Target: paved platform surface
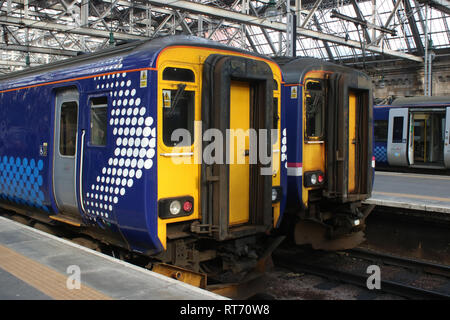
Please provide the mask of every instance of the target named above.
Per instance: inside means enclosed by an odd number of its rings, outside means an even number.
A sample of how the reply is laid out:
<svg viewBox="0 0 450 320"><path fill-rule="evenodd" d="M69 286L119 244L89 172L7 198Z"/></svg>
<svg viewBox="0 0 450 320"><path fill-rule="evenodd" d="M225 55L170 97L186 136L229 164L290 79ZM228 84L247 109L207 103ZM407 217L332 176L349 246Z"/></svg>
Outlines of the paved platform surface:
<svg viewBox="0 0 450 320"><path fill-rule="evenodd" d="M379 205L435 212L446 213L450 213L450 176L403 173L376 171L373 190L372 197L364 202Z"/></svg>
<svg viewBox="0 0 450 320"><path fill-rule="evenodd" d="M227 299L224 297L198 288L116 259L13 221L0 216L0 300L13 300L17 299L32 300L108 300L113 299L154 300L196 300ZM75 280L78 273L80 277L80 289L75 288L77 284Z"/></svg>

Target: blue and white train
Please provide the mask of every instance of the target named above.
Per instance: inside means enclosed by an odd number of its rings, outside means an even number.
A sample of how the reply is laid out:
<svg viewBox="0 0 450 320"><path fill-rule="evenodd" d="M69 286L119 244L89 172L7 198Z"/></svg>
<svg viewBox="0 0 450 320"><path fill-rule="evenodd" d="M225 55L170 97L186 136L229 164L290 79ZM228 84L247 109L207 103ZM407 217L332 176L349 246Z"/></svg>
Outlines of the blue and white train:
<svg viewBox="0 0 450 320"><path fill-rule="evenodd" d="M200 271L202 262L222 258L230 260L223 263L224 268L236 268L237 260L247 259L246 265L254 265L264 248L264 241L259 240L280 224L286 193L286 133L280 98L282 76L279 65L267 58L196 37L174 36L126 44L97 53L84 55L63 61L10 74L0 78L0 206L27 215L48 224L61 223L72 227L78 232L127 251L148 256L155 256L161 261ZM197 152L209 143L201 134L212 128L226 136L227 129L268 129L269 135L261 143L272 157L271 163L249 163L248 149L234 149L235 153L242 153L243 163L237 164L227 159L211 164L196 160ZM183 129L191 135L189 141L172 141L175 129ZM272 170L267 176L260 173L263 167ZM270 136L270 129L275 129L275 137ZM249 148L247 135L244 148Z"/></svg>
<svg viewBox="0 0 450 320"><path fill-rule="evenodd" d="M378 105L374 107L374 153L377 167L435 169L450 169L450 96L432 96L430 97L417 97L397 98L389 105Z"/></svg>

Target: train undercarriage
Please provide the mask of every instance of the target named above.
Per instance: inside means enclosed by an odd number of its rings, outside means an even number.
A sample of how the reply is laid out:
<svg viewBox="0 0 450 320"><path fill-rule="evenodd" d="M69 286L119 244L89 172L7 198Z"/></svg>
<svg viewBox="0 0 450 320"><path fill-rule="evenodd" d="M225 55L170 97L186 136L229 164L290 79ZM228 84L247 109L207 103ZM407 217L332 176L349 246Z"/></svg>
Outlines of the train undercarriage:
<svg viewBox="0 0 450 320"><path fill-rule="evenodd" d="M325 201L317 201L310 204L308 209L304 209L300 211L295 210L291 210L285 213L282 228L284 234L288 235L289 239L297 245L311 245L313 249L334 251L339 250L344 250L356 247L365 240L364 233L366 218L374 208L374 205L364 205L360 202L356 202L341 204L330 203Z"/></svg>

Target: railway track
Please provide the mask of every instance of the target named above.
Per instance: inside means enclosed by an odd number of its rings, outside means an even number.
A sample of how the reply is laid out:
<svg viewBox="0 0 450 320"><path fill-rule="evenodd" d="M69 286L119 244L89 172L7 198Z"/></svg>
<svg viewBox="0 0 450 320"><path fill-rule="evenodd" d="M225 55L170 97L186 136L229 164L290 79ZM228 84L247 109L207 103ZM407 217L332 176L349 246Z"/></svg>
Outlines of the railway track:
<svg viewBox="0 0 450 320"><path fill-rule="evenodd" d="M411 299L450 299L450 266L447 266L415 259L401 257L359 248L338 253L313 250L308 250L301 247L288 247L284 246L273 253L273 260L276 265L288 269L297 273L305 273L333 280L350 284L367 289L366 281L369 275L365 272L367 265L374 264L386 266L393 266L402 270L407 270L415 274L426 274L438 277L445 278L448 285L446 290L426 289L400 281L389 279L381 278L381 292L387 293ZM350 270L341 263L343 259L353 261L358 260L358 263L352 263L360 268L357 270ZM12 215L13 219L22 223L29 224L29 221L21 221L22 216L18 215ZM260 284L255 284L255 292L261 292ZM235 290L236 297L243 297L237 294L239 290ZM245 293L245 299L252 294ZM86 246L85 242L80 244Z"/></svg>
<svg viewBox="0 0 450 320"><path fill-rule="evenodd" d="M361 248L358 248L345 251L351 255L351 256L371 261L377 263L382 263L386 265L390 265L397 266L410 269L416 272L421 272L446 277L450 279L450 266L436 263L428 261L394 255Z"/></svg>
<svg viewBox="0 0 450 320"><path fill-rule="evenodd" d="M380 293L387 293L411 299L450 299L449 273L449 267L421 261L383 254L379 254L373 251L362 250L358 249L340 253L316 252L309 250L283 248L274 253L273 258L275 265L285 268L297 273L311 274L336 281L350 284L367 289L367 281L370 274L366 273L368 265L376 264L380 266L381 272L380 285L381 283ZM427 274L423 280L423 273L417 273L418 270ZM370 291L377 291L376 288Z"/></svg>

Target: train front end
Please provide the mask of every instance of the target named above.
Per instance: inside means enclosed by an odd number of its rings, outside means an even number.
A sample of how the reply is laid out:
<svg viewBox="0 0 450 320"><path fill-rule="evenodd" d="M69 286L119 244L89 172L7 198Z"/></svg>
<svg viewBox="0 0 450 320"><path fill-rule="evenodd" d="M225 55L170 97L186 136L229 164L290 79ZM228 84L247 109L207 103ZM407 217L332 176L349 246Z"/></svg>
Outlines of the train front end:
<svg viewBox="0 0 450 320"><path fill-rule="evenodd" d="M374 207L361 204L362 201L370 197L373 183L372 139L372 100L371 81L364 73L310 58L298 58L281 64L286 81L283 94L286 109L288 132L288 210L290 219L285 220L290 225L295 225L293 235L296 244L310 244L316 249L334 250L352 248L364 240L363 232L366 218Z"/></svg>
<svg viewBox="0 0 450 320"><path fill-rule="evenodd" d="M272 61L209 42L196 44L194 40L189 44L179 44L168 46L159 53L155 66L158 73L157 100L157 149L158 238L165 250L158 256L162 261L198 271L213 270L215 261L225 270L236 272L255 267L266 246L267 235L281 220L283 194L286 190L286 170L282 171L286 164L285 143L282 127L280 94L282 79L280 68Z"/></svg>

